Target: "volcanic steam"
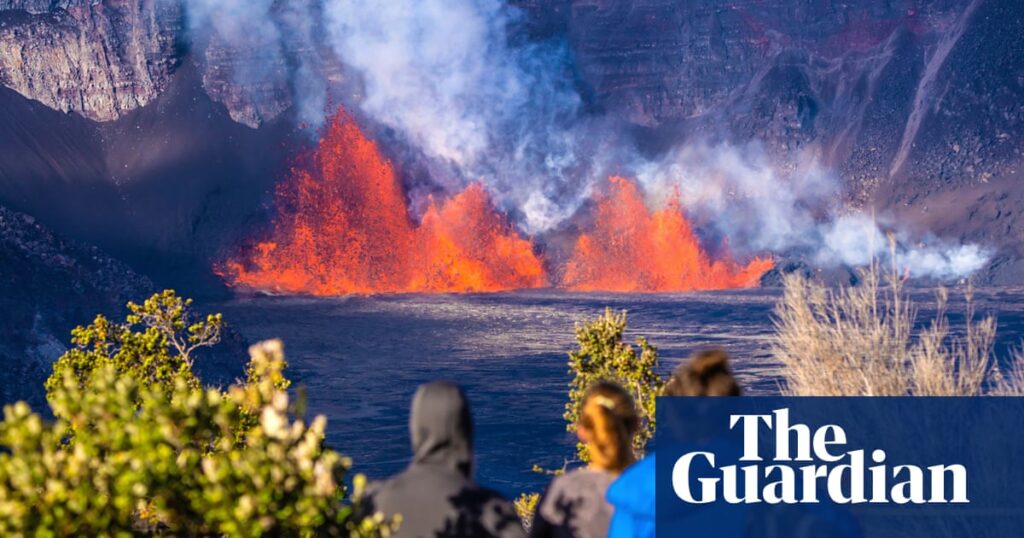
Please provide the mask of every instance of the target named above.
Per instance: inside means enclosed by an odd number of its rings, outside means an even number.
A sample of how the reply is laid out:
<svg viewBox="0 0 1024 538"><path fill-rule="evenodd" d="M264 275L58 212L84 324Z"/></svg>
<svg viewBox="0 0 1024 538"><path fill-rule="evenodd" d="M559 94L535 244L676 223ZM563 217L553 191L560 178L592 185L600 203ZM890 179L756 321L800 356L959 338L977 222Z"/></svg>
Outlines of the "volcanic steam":
<svg viewBox="0 0 1024 538"><path fill-rule="evenodd" d="M442 203L432 199L418 225L410 216L406 196L394 167L343 109L328 123L316 149L295 165L288 179L279 184L276 195L277 214L270 237L216 268L231 286L281 293L323 295L417 292L486 292L548 286L549 274L531 239L524 238L495 207L483 186L477 182ZM634 181L613 176L606 192L597 196L592 228L580 234L566 264L551 271L562 276L560 287L581 291L685 291L755 286L760 276L773 266L771 260L758 258L743 266L726 255L714 260L702 247L676 200L658 211L649 211Z"/></svg>

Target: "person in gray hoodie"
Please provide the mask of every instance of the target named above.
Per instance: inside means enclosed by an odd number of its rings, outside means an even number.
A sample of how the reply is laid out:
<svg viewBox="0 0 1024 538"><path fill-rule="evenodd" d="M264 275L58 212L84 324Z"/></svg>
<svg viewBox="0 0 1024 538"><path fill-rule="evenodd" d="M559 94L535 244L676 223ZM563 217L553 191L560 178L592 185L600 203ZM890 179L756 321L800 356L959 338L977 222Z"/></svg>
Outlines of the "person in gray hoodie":
<svg viewBox="0 0 1024 538"><path fill-rule="evenodd" d="M410 429L413 457L407 469L385 481L370 484L367 489L364 510L401 516L401 524L395 536L402 538L489 537L502 538L523 538L524 532L513 505L498 493L480 486L473 479L473 444L472 421L468 402L461 388L454 383L439 381L420 386L414 395L410 417Z"/></svg>

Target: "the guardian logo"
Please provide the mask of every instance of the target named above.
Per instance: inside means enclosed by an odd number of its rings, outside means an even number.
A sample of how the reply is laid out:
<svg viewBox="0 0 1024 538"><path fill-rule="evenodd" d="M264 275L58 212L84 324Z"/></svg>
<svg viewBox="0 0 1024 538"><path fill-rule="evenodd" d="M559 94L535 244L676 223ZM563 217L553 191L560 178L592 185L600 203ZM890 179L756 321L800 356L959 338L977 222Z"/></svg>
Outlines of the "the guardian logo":
<svg viewBox="0 0 1024 538"><path fill-rule="evenodd" d="M904 464L890 466L886 461L886 452L878 447L867 455L864 449L845 450L848 441L843 427L831 424L812 430L807 424L790 424L789 408L775 409L771 414L730 414L729 430L742 430L742 455L738 461L751 464L716 466L716 453L705 451L693 451L680 456L672 467L672 486L676 496L686 503L705 504L723 500L729 504L750 503L786 504L817 503L824 499L841 504L877 503L914 504L970 503L967 494L967 469L959 464L921 466ZM760 454L759 436L767 432L774 435L775 451L769 462Z"/></svg>

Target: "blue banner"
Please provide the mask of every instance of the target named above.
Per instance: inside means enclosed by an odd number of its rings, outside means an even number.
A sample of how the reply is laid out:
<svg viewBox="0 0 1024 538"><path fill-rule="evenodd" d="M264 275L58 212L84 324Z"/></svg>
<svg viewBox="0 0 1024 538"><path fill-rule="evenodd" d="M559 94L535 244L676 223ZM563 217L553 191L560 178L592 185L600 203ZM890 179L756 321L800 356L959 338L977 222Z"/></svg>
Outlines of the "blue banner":
<svg viewBox="0 0 1024 538"><path fill-rule="evenodd" d="M1024 537L1024 398L828 398L724 397L720 398L659 398L657 407L656 462L656 528L658 537L930 537Z"/></svg>

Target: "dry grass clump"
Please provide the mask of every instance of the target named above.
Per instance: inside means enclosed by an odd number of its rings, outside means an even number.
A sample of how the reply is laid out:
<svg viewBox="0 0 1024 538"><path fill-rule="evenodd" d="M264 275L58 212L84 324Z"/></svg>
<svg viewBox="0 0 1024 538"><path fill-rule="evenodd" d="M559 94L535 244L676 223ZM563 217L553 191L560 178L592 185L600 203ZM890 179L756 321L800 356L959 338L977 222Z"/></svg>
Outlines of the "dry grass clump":
<svg viewBox="0 0 1024 538"><path fill-rule="evenodd" d="M1024 348L1019 348L1014 351L1012 361L1009 367L1004 371L998 368L996 368L993 374L994 384L990 394L996 396L1024 396Z"/></svg>
<svg viewBox="0 0 1024 538"><path fill-rule="evenodd" d="M915 331L917 309L903 290L903 281L894 269L882 278L879 266L875 264L861 272L861 284L831 289L798 275L786 276L784 296L776 307L773 354L783 365L783 393L798 396L972 396L984 394L1024 395L1024 351L1017 353L1011 367L1004 373L992 356L996 325L992 316L976 319L971 288L967 289L967 311L963 336L952 335L946 313L948 294L943 287L938 290L938 313L926 328Z"/></svg>

